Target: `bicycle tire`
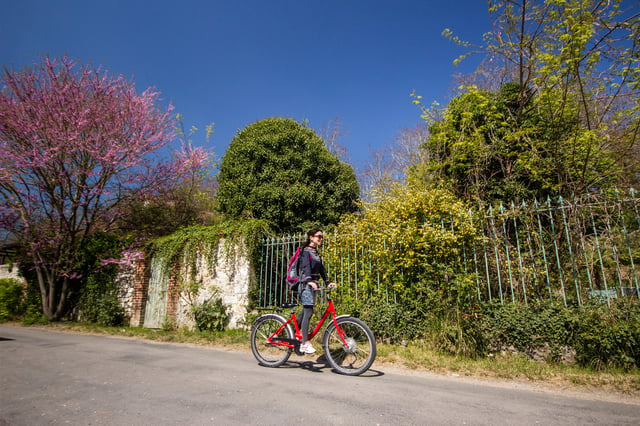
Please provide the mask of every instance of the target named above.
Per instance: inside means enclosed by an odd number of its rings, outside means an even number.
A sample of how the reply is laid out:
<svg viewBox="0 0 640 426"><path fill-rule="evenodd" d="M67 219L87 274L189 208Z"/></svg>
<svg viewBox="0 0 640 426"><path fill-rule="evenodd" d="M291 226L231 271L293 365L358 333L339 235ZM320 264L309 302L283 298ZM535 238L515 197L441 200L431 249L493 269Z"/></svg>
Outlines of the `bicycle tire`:
<svg viewBox="0 0 640 426"><path fill-rule="evenodd" d="M323 346L326 358L331 367L338 373L348 375L360 375L369 369L375 360L376 352L376 344L374 336L369 327L363 322L357 318L345 317L337 320L338 325L344 333L348 346L346 346L338 333L335 323L332 322L327 328L323 337Z"/></svg>
<svg viewBox="0 0 640 426"><path fill-rule="evenodd" d="M287 362L292 352L293 348L283 345L277 345L268 342L269 337L273 335L286 321L282 316L274 314L268 314L260 317L256 320L252 327L250 339L252 352L259 364L268 367L278 367ZM284 338L293 339L293 333L289 324L286 324L280 332L278 336Z"/></svg>

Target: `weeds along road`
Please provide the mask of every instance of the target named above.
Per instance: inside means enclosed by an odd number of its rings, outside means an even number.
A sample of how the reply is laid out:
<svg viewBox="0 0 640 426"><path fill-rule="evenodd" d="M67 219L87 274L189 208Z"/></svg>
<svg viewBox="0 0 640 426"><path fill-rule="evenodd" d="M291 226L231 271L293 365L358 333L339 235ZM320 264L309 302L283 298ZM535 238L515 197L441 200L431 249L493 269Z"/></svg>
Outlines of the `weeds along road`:
<svg viewBox="0 0 640 426"><path fill-rule="evenodd" d="M279 424L360 424L367 425L448 424L568 425L603 424L640 424L640 405L575 398L549 393L501 387L445 378L403 374L374 365L372 370L360 377L349 377L336 374L323 364L314 362L315 357L296 357L286 366L275 369L260 367L251 354L177 344L165 344L124 338L64 333L47 330L0 325L0 425L92 424L126 425Z"/></svg>

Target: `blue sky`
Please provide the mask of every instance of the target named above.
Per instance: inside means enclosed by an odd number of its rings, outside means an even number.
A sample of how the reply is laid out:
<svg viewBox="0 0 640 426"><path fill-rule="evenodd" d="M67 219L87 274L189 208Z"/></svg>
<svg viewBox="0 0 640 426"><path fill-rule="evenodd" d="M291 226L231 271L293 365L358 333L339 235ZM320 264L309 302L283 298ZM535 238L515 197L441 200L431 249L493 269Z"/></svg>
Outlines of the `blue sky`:
<svg viewBox="0 0 640 426"><path fill-rule="evenodd" d="M400 129L413 126L420 121L420 110L411 103L410 93L415 90L426 103L445 102L451 95L453 73L472 71L479 58L473 58L454 68L453 60L464 51L440 35L443 29L450 28L463 39L478 42L490 26L485 0L396 0L392 1L360 0L284 0L170 1L112 0L108 1L76 0L0 0L0 64L19 68L30 64L42 54L57 56L66 54L81 61L103 66L111 72L132 77L140 91L150 86L156 87L184 118L186 127L195 126L202 130L192 138L197 145L204 145L204 125L215 123L209 147L220 157L237 131L260 119L278 115L306 121L315 129L338 117L347 135L339 141L348 149L350 161L358 171L368 159L369 151L390 143Z"/></svg>

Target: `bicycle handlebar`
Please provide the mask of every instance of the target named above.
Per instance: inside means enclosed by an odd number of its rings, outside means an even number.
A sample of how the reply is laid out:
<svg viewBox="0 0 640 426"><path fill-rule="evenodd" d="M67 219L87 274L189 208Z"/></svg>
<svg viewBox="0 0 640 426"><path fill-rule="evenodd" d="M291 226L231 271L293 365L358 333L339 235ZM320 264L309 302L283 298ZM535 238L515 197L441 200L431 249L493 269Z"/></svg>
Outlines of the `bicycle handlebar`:
<svg viewBox="0 0 640 426"><path fill-rule="evenodd" d="M320 291L325 290L329 292L336 290L337 290L337 287L318 287L313 291Z"/></svg>

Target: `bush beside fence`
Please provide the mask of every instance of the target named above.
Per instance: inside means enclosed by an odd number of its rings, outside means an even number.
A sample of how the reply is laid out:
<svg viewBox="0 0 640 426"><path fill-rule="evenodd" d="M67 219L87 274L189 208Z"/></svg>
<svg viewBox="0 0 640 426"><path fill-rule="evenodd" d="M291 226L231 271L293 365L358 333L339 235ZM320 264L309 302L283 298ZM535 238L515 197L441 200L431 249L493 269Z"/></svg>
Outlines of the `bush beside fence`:
<svg viewBox="0 0 640 426"><path fill-rule="evenodd" d="M395 303L417 295L436 297L469 306L482 302L525 304L549 301L581 306L590 301L609 303L614 299L637 296L639 292L640 240L640 217L636 192L625 194L591 196L569 202L563 199L551 202L503 206L488 209L484 215L469 211L465 216L426 218L410 240L406 237L400 241L387 234L326 234L322 255L331 279L339 283L348 297L383 300L387 303ZM301 235L263 240L259 287L256 301L259 306L273 305L292 300L283 281L288 260L303 239Z"/></svg>

